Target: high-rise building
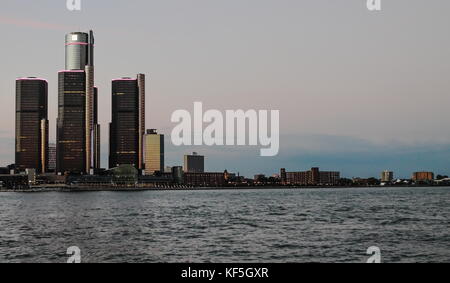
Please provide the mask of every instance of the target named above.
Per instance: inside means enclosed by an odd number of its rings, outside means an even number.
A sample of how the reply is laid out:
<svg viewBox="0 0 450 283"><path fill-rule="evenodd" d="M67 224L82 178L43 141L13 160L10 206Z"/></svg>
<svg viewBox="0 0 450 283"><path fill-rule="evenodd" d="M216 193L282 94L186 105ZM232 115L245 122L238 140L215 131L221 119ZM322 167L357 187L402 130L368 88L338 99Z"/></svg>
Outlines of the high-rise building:
<svg viewBox="0 0 450 283"><path fill-rule="evenodd" d="M156 129L152 129L147 131L147 133L144 138L145 142L145 173L149 175L153 174L158 171L163 172L165 171L164 164L164 135L158 134Z"/></svg>
<svg viewBox="0 0 450 283"><path fill-rule="evenodd" d="M85 113L86 109L86 87L85 72L82 70L68 70L59 72L58 105L57 132L57 173L62 174L71 173L84 174L88 172L86 165L86 149L85 145L86 133Z"/></svg>
<svg viewBox="0 0 450 283"><path fill-rule="evenodd" d="M195 152L191 155L185 155L184 158L184 172L193 173L203 173L204 171L204 163L205 159L204 156L198 155L199 154Z"/></svg>
<svg viewBox="0 0 450 283"><path fill-rule="evenodd" d="M394 178L394 173L391 171L386 171L388 170L381 172L381 182L387 183L388 182L392 182Z"/></svg>
<svg viewBox="0 0 450 283"><path fill-rule="evenodd" d="M145 103L145 75L139 74L136 79L130 78L126 78L116 79L112 81L112 120L110 124L110 144L109 167L112 168L122 165L132 165L137 169L143 169L144 164L143 149L143 143L145 123Z"/></svg>
<svg viewBox="0 0 450 283"><path fill-rule="evenodd" d="M88 33L80 32L73 32L66 35L65 48L66 48L65 61L65 70L59 73L59 102L58 125L58 132L57 136L61 138L57 143L58 158L57 173L77 173L84 174L89 173L99 165L99 147L100 141L99 126L95 118L97 106L95 102L97 93L94 86L94 40L93 31ZM74 139L66 140L71 134L69 128L75 126L68 119L69 115L73 119L77 119L76 126L78 131L80 126L83 133ZM82 160L72 161L75 155L75 152L82 153L84 165L74 164ZM77 105L72 105L70 94L74 94L73 95ZM75 112L71 111L72 106L76 108ZM79 146L80 141L82 141L82 150ZM82 83L84 90L79 89ZM75 149L70 147L76 143ZM79 123L83 119L83 126ZM68 81L75 80L72 84ZM85 101L81 102L81 97ZM76 134L80 134L79 130Z"/></svg>
<svg viewBox="0 0 450 283"><path fill-rule="evenodd" d="M93 133L93 168L96 169L100 169L101 167L101 128L99 123L98 122L98 89L96 86L94 89L93 117L93 126L94 124Z"/></svg>
<svg viewBox="0 0 450 283"><path fill-rule="evenodd" d="M51 172L55 172L56 170L56 144L52 143L53 144L49 144L48 156L49 161L48 162L48 171Z"/></svg>
<svg viewBox="0 0 450 283"><path fill-rule="evenodd" d="M15 160L17 168L22 171L29 169L34 169L39 173L45 173L48 169L48 122L47 118L48 112L48 84L46 80L32 77L27 78L20 78L16 80L16 141Z"/></svg>

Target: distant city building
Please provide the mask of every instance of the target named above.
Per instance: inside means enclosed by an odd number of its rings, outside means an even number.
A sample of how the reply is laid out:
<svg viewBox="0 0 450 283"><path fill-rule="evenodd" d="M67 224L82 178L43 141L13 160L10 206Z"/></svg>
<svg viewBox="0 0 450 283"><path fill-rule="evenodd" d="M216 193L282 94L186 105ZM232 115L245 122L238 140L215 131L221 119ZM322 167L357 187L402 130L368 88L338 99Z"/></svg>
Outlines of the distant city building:
<svg viewBox="0 0 450 283"><path fill-rule="evenodd" d="M257 183L262 183L267 181L267 179L265 175L263 174L258 174L254 176L254 182Z"/></svg>
<svg viewBox="0 0 450 283"><path fill-rule="evenodd" d="M144 138L145 142L145 173L149 175L154 174L156 171L163 172L165 171L164 164L164 135L158 134L157 130L153 129L148 131Z"/></svg>
<svg viewBox="0 0 450 283"><path fill-rule="evenodd" d="M283 184L288 185L335 185L339 184L340 177L340 173L336 172L320 171L319 168L313 168L309 171L303 172L288 172L283 168L280 173L281 179Z"/></svg>
<svg viewBox="0 0 450 283"><path fill-rule="evenodd" d="M26 171L25 172L28 177L29 185L35 185L36 183L36 169L26 169Z"/></svg>
<svg viewBox="0 0 450 283"><path fill-rule="evenodd" d="M287 173L285 168L282 168L280 171L280 175L281 183L283 184L287 184Z"/></svg>
<svg viewBox="0 0 450 283"><path fill-rule="evenodd" d="M224 175L225 181L229 182L234 180L235 178L236 180L236 175L235 173L231 173L227 171L229 170L225 170L224 173Z"/></svg>
<svg viewBox="0 0 450 283"><path fill-rule="evenodd" d="M319 185L337 185L339 184L340 176L340 172L325 171L319 173Z"/></svg>
<svg viewBox="0 0 450 283"><path fill-rule="evenodd" d="M352 181L353 185L360 186L376 186L380 185L380 180L375 178L360 178L356 177L352 179Z"/></svg>
<svg viewBox="0 0 450 283"><path fill-rule="evenodd" d="M178 184L183 184L184 182L184 177L183 168L180 166L174 166L176 167L172 167L172 174L174 182Z"/></svg>
<svg viewBox="0 0 450 283"><path fill-rule="evenodd" d="M34 169L39 173L45 173L48 168L48 117L48 84L46 80L30 77L28 78L21 78L16 80L16 126L15 159L17 168L21 171L28 169Z"/></svg>
<svg viewBox="0 0 450 283"><path fill-rule="evenodd" d="M112 121L110 124L110 142L109 167L112 168L122 165L132 165L137 169L142 169L144 165L143 150L143 143L145 124L145 75L139 73L136 79L130 78L125 78L117 79L112 81Z"/></svg>
<svg viewBox="0 0 450 283"><path fill-rule="evenodd" d="M28 175L22 174L7 174L5 175L0 175L0 188L5 189L25 189L29 188L29 180Z"/></svg>
<svg viewBox="0 0 450 283"><path fill-rule="evenodd" d="M434 179L434 173L432 172L415 172L414 174L413 172L412 180L415 181L433 181Z"/></svg>
<svg viewBox="0 0 450 283"><path fill-rule="evenodd" d="M209 173L201 172L195 172L197 173L189 172L185 172L184 175L184 183L187 185L197 187L219 187L224 186L226 182L224 173L219 173L207 172Z"/></svg>
<svg viewBox="0 0 450 283"><path fill-rule="evenodd" d="M391 171L383 171L381 174L381 182L388 183L388 182L392 182L394 178L394 173Z"/></svg>
<svg viewBox="0 0 450 283"><path fill-rule="evenodd" d="M48 157L49 155L48 167L48 171L50 172L54 172L56 169L56 144L52 143L53 144L49 144Z"/></svg>
<svg viewBox="0 0 450 283"><path fill-rule="evenodd" d="M184 172L193 173L202 173L206 170L203 168L205 168L204 164L205 160L204 156L199 155L195 152L191 155L185 155L184 158Z"/></svg>

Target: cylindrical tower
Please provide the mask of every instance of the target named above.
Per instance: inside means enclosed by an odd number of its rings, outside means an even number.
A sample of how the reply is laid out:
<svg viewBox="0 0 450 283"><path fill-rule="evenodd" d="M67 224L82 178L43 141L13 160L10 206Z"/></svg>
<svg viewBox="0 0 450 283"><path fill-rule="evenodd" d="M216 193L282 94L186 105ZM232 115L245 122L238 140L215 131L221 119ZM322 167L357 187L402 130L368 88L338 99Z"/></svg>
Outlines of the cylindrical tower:
<svg viewBox="0 0 450 283"><path fill-rule="evenodd" d="M65 46L65 55L66 53L65 68L67 70L84 70L86 65L88 65L89 57L89 34L82 32L73 32L66 35Z"/></svg>

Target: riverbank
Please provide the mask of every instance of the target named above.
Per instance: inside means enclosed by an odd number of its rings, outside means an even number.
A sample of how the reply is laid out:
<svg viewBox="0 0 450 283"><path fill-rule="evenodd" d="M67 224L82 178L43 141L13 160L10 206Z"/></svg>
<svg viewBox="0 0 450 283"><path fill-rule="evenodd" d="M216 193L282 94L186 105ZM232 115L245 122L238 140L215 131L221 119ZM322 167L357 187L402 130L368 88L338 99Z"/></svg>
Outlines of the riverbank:
<svg viewBox="0 0 450 283"><path fill-rule="evenodd" d="M119 187L104 187L59 185L57 186L46 186L32 187L28 189L0 189L0 193L10 192L11 193L32 193L55 192L67 193L78 192L131 192L154 191L211 191L218 190L216 191L233 190L291 190L314 189L340 189L363 188L371 189L372 188L387 188L391 189L410 188L421 188L425 187L430 188L444 188L442 187L450 188L449 186L431 186L419 185L397 186L331 186L327 187L319 186L304 186L300 187L280 186L265 186L231 187L189 187L185 186L173 187Z"/></svg>

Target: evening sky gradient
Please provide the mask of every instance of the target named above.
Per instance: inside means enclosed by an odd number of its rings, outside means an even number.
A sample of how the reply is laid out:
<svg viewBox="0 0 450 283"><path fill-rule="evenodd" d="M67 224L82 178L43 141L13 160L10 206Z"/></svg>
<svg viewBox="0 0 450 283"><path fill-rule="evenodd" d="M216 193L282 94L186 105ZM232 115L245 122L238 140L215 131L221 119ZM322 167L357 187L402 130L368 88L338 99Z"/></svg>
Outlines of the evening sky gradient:
<svg viewBox="0 0 450 283"><path fill-rule="evenodd" d="M57 102L57 71L64 69L64 37L67 32L94 30L96 41L95 57L96 81L100 94L99 120L102 127L102 165L107 166L108 140L108 124L111 118L111 79L143 73L147 74L147 128L155 128L166 134L166 165L182 165L182 155L194 151L205 154L209 171L227 170L251 176L257 173L274 174L283 166L290 171L307 169L315 165L328 170L341 170L344 176L378 176L383 169L394 170L397 177L409 177L414 170L429 170L442 174L450 174L450 132L446 127L450 119L450 32L450 0L383 0L382 12L368 12L365 0L206 0L122 1L82 0L82 12L68 12L65 0L2 0L0 5L0 93L1 97L0 112L0 166L14 163L15 78L27 76L43 77L49 80L49 114L51 141L55 142ZM230 148L224 147L173 147L170 141L170 132L175 125L170 122L172 112L179 109L192 110L194 101L202 101L205 109L255 109L280 110L281 148L278 157L259 158L259 147Z"/></svg>

